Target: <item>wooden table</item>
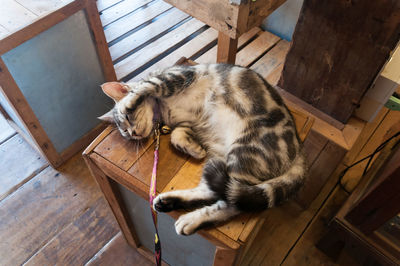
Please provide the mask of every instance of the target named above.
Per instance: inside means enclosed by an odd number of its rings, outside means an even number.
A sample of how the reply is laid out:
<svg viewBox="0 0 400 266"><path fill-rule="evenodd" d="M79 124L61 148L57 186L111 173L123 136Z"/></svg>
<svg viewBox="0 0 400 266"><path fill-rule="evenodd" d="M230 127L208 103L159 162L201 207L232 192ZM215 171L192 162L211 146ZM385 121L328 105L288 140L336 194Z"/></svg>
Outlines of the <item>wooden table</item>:
<svg viewBox="0 0 400 266"><path fill-rule="evenodd" d="M254 27L259 26L264 19L287 0L214 0L198 0L194 1L184 0L163 0L219 31L217 57L217 62L235 64L237 45L239 36L245 33Z"/></svg>
<svg viewBox="0 0 400 266"><path fill-rule="evenodd" d="M144 255L152 257L149 250L153 250L153 228L148 201L148 193L153 162L154 140L149 140L139 143L127 140L120 136L119 131L110 126L84 151L83 155L93 175L97 181L115 216L128 243L139 250ZM182 212L173 212L166 214L162 212L159 216L159 223L160 236L163 249L163 258L169 265L226 265L239 264L243 256L257 234L263 223L264 217L259 214L243 214L226 224L213 229L203 230L192 236L185 237L176 235L173 224ZM170 143L170 135L161 137L157 184L157 193L180 189L194 188L200 179L203 162L195 160L175 150ZM313 118L295 110L291 110L301 139L305 139L312 125Z"/></svg>

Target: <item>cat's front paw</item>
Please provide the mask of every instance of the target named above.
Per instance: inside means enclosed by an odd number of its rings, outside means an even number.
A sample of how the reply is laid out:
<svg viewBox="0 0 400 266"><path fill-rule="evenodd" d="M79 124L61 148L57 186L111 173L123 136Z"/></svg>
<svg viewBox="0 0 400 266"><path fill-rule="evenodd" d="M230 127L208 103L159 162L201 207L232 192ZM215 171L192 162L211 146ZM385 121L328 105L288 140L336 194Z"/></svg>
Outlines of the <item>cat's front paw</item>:
<svg viewBox="0 0 400 266"><path fill-rule="evenodd" d="M205 158L207 154L205 150L187 133L188 129L184 129L178 128L172 132L171 137L171 143L179 150L188 154L197 159L201 159Z"/></svg>
<svg viewBox="0 0 400 266"><path fill-rule="evenodd" d="M175 197L169 197L165 195L161 194L160 193L153 201L153 207L156 211L161 212L169 212L178 209L180 206L181 201L179 198Z"/></svg>
<svg viewBox="0 0 400 266"><path fill-rule="evenodd" d="M193 234L198 230L200 223L199 219L195 219L195 217L193 217L193 213L186 213L188 214L181 215L175 223L175 225L176 233L180 235L189 235Z"/></svg>

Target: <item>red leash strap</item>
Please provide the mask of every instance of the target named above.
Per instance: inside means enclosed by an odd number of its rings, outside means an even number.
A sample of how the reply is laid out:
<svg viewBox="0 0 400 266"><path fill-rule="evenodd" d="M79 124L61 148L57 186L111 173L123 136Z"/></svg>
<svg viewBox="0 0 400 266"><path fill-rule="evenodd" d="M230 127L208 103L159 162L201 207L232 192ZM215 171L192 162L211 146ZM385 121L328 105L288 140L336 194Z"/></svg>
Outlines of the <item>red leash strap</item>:
<svg viewBox="0 0 400 266"><path fill-rule="evenodd" d="M149 195L149 199L152 217L155 229L155 255L156 265L159 266L161 265L161 245L159 236L158 232L157 221L157 213L153 208L153 200L155 199L156 195L156 181L157 167L159 155L158 153L160 140L160 135L159 124L156 124L155 135L156 141L154 155L154 161L152 174L151 179Z"/></svg>

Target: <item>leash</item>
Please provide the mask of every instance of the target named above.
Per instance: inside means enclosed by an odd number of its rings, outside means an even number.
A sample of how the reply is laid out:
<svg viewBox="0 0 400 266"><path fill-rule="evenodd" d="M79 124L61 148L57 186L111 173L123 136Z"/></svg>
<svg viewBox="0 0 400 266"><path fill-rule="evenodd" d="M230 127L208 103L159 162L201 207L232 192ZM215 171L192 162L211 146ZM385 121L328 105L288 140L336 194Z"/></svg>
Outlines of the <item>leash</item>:
<svg viewBox="0 0 400 266"><path fill-rule="evenodd" d="M157 212L153 208L153 202L156 196L156 189L157 181L156 183L157 172L157 168L159 156L160 138L161 133L160 130L161 120L161 116L160 105L157 99L155 105L153 109L153 119L155 139L154 161L150 185L149 194L149 199L152 218L155 229L155 255L156 265L159 266L161 265L161 254L162 256L160 238L158 233L157 220ZM161 130L163 134L169 134L171 130L168 126L162 126Z"/></svg>
<svg viewBox="0 0 400 266"><path fill-rule="evenodd" d="M155 255L156 265L159 266L161 265L161 245L159 236L158 232L157 221L157 212L154 210L153 205L153 200L155 199L156 195L156 181L157 167L159 156L160 134L160 126L159 122L156 122L155 127L155 141L154 160L153 169L151 179L149 195L149 199L152 217L155 229Z"/></svg>

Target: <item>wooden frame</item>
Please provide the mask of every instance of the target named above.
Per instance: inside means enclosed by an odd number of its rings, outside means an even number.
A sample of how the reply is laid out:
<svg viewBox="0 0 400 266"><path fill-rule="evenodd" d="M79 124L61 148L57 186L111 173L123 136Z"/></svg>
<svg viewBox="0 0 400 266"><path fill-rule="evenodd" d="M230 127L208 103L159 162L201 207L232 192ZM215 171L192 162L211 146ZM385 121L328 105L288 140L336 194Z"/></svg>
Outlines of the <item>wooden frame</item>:
<svg viewBox="0 0 400 266"><path fill-rule="evenodd" d="M93 35L93 38L104 77L108 81L117 80L102 27L95 1L85 0L77 0L42 18L22 29L1 40L0 41L0 56L47 30L81 10L84 11L89 28ZM17 116L26 128L30 136L42 153L54 167L58 166L82 148L90 143L90 142L105 126L101 124L93 129L61 153L57 152L53 144L50 140L39 120L29 105L27 100L23 94L12 76L3 60L0 57L0 83L1 91Z"/></svg>
<svg viewBox="0 0 400 266"><path fill-rule="evenodd" d="M269 0L247 1L215 0L179 1L181 0L165 0L165 1L219 31L217 57L217 62L234 64L236 55L238 39L240 35L244 34L252 28L261 24L262 20L287 0Z"/></svg>
<svg viewBox="0 0 400 266"><path fill-rule="evenodd" d="M398 265L400 262L400 249L388 241L380 232L376 231L383 223L397 214L400 209L395 200L399 198L398 185L399 183L398 178L400 170L399 165L400 151L398 148L399 136L389 142L379 155L371 167L367 174L361 181L335 216L329 226L329 230L317 244L317 247L333 259L336 259L346 244L356 245L369 255L384 265ZM397 150L393 150L397 146Z"/></svg>

